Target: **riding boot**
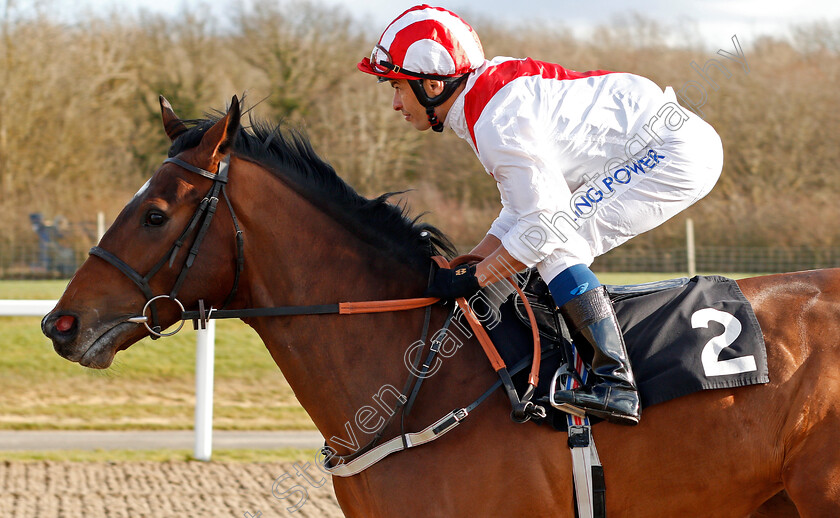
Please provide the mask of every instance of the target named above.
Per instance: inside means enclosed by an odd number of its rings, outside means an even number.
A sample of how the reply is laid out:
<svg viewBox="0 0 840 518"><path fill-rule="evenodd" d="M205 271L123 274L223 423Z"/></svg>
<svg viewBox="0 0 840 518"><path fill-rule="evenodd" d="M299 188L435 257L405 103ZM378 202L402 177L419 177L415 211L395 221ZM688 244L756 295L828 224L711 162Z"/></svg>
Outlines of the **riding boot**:
<svg viewBox="0 0 840 518"><path fill-rule="evenodd" d="M559 310L570 326L575 343L579 348L583 341L593 349L593 358L591 364L594 380L583 387L572 390L555 391L554 398L557 403L565 403L582 408L591 415L616 423L628 425L637 425L641 414L640 402L622 334L613 308L606 290L602 285L576 297L562 306Z"/></svg>

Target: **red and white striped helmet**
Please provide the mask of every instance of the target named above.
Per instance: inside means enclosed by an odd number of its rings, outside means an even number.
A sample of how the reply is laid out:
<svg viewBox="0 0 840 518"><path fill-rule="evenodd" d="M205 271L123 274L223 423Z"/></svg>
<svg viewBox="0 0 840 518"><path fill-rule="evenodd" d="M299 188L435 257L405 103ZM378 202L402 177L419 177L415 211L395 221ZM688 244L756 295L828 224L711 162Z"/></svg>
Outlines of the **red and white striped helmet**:
<svg viewBox="0 0 840 518"><path fill-rule="evenodd" d="M460 76L476 69L484 64L484 54L479 38L470 25L449 10L424 4L410 8L399 16L387 27L374 48L370 58L365 58L357 64L358 70L387 79L440 79Z"/></svg>

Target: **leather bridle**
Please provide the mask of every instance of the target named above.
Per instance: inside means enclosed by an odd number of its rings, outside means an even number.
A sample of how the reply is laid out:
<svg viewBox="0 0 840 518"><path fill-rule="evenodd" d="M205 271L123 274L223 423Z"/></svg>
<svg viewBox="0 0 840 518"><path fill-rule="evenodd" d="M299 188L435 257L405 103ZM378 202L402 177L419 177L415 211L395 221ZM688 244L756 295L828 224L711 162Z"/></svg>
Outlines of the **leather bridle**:
<svg viewBox="0 0 840 518"><path fill-rule="evenodd" d="M124 321L144 324L154 339L173 335L179 331L187 320L194 320L199 328L209 319L328 314L351 314L401 311L430 306L439 300L429 297L376 301L342 302L331 304L253 308L230 310L224 310L236 294L241 273L244 267L244 244L243 235L225 187L228 181L230 154L221 160L216 174L188 163L176 157L166 159L163 163L172 163L215 182L199 205L189 223L167 253L143 276L114 254L96 245L88 252L104 260L119 270L137 285L147 300L140 315ZM236 231L237 255L234 283L230 292L220 308L204 309L204 301L199 301L199 311L186 311L182 303L177 299L177 295L195 259L215 213L220 194L225 198ZM155 295L149 283L168 260L171 268L175 258L187 239L201 223L184 265L169 293ZM181 310L181 324L172 332L162 333L155 302L162 298L171 299ZM147 309L151 309L151 327L146 316Z"/></svg>
<svg viewBox="0 0 840 518"><path fill-rule="evenodd" d="M243 235L225 187L228 181L230 155L226 155L220 162L216 174L188 163L176 157L168 158L163 163L172 163L201 176L212 180L213 184L198 206L186 227L165 255L150 269L146 275L142 275L114 254L98 246L92 247L88 254L101 258L119 270L136 284L147 300L140 316L130 318L126 321L144 324L154 339L164 336L170 336L178 332L184 324L183 316L184 307L176 297L194 262L215 214L221 193L228 207L236 233L237 253L235 275L233 285L222 306L226 307L236 294L241 273L244 267L244 244ZM176 257L188 238L195 232L198 227L197 233L184 264L169 294L155 295L150 285L151 280L167 262L172 266ZM180 326L173 332L163 334L155 301L167 297L178 305L182 313ZM151 308L151 327L145 314L148 307Z"/></svg>
<svg viewBox="0 0 840 518"><path fill-rule="evenodd" d="M426 308L421 340L425 344L430 322L431 308L439 299L427 297L408 299L350 302L302 306L289 306L224 310L235 295L244 265L244 245L243 234L226 191L230 158L229 154L220 161L217 173L213 173L188 163L176 157L166 159L163 163L172 163L200 176L213 180L213 185L199 204L192 218L168 252L143 276L114 254L96 245L88 253L104 260L125 274L140 290L147 299L140 316L128 318L126 322L143 323L155 339L177 333L187 320L195 320L201 327L208 319L327 314L351 314L387 312ZM465 299L457 299L442 329L445 335L457 307L461 309L500 379L468 406L454 410L418 434L406 433L403 419L410 411L422 383L443 342L441 335L432 343L426 361L420 366L422 351L418 352L402 393L409 395L398 403L402 423L400 435L377 447L387 428L397 414L396 410L368 443L349 455L337 455L335 451L325 459L325 468L337 476L351 476L392 453L434 440L455 427L499 387L504 386L513 407L511 417L517 422L524 422L533 417L545 418L545 409L530 402L537 385L541 353L537 325L526 296L516 284L509 281L520 295L526 307L532 327L534 351L527 390L520 399L509 375L525 368L527 362L523 361L509 371ZM225 198L236 231L237 255L234 283L221 308L205 311L204 300L199 300L199 311L186 311L177 295L197 255L215 214L220 194ZM184 264L169 294L155 295L149 283L168 260L170 268L188 237L199 228ZM170 299L180 307L180 326L173 332L162 333L155 301L162 298ZM477 257L463 256L450 262L439 256L432 258L439 267L450 268ZM151 327L145 312L151 308Z"/></svg>

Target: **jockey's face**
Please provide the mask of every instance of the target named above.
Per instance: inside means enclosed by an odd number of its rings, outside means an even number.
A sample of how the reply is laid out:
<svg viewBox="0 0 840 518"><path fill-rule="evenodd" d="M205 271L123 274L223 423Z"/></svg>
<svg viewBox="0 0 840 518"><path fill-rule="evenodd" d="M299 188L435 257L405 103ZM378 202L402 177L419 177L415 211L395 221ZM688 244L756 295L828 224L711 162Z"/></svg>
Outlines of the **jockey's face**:
<svg viewBox="0 0 840 518"><path fill-rule="evenodd" d="M394 90L393 105L393 109L402 113L406 120L417 130L424 131L431 127L424 107L420 104L406 79L394 79L389 81ZM428 83L428 79L423 82ZM429 85L425 85L427 90Z"/></svg>

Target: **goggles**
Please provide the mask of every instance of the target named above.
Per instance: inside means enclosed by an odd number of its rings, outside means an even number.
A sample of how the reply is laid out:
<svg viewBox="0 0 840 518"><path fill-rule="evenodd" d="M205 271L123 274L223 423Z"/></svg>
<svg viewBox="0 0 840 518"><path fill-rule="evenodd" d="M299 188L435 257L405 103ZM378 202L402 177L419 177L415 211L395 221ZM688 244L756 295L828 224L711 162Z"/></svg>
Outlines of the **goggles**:
<svg viewBox="0 0 840 518"><path fill-rule="evenodd" d="M372 50L369 60L371 67L375 73L386 75L390 73L401 74L419 79L429 79L445 81L449 81L453 79L452 77L443 75L420 73L407 70L393 63L392 57L387 50L382 45L378 44ZM388 78L380 76L380 83Z"/></svg>
<svg viewBox="0 0 840 518"><path fill-rule="evenodd" d="M392 59L388 51L381 45L378 44L374 46L369 59L371 66L378 73L386 74L392 71L399 73L400 67L393 64Z"/></svg>

